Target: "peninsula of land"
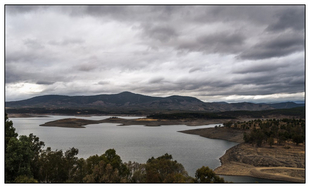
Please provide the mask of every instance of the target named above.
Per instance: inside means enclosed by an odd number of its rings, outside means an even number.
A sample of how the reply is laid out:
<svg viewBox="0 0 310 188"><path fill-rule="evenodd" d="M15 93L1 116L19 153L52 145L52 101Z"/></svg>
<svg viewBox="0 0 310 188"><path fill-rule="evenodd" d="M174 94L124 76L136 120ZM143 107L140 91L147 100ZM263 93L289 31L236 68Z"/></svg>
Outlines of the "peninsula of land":
<svg viewBox="0 0 310 188"><path fill-rule="evenodd" d="M85 128L86 125L104 123L115 123L120 126L133 125L155 126L168 125L180 125L195 126L213 124L219 123L223 123L225 121L222 119L212 119L206 120L208 119L185 120L187 119L182 120L178 120L158 119L146 118L130 119L126 119L115 117L105 119L101 120L89 120L77 118L68 118L47 122L39 126L43 126L56 127L79 128Z"/></svg>
<svg viewBox="0 0 310 188"><path fill-rule="evenodd" d="M239 143L239 144L227 150L225 154L220 159L222 165L214 170L216 174L221 175L246 176L277 180L288 182L296 182L305 183L305 148L304 144L297 144L288 142L283 145L272 145L272 147L264 143L261 147L256 147L250 144L244 143L243 138L243 133L244 131L236 129L231 129L224 127L219 127L217 128L210 128L180 131L184 133L199 135L203 137L215 139L220 139Z"/></svg>

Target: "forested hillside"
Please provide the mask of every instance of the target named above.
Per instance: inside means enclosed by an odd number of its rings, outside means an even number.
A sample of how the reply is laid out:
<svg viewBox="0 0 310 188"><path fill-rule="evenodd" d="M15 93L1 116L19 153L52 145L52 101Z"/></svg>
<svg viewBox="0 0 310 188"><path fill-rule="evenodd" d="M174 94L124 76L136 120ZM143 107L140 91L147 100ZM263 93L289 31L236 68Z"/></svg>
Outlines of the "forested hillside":
<svg viewBox="0 0 310 188"><path fill-rule="evenodd" d="M45 114L43 113L52 114L114 114L140 114L149 115L155 113L165 113L188 112L213 112L236 111L256 111L278 109L284 109L305 106L302 104L297 104L292 102L288 103L269 104L239 103L207 103L193 97L183 96L155 97L136 94L129 92L124 92L117 94L106 94L90 96L74 96L52 95L39 96L21 101L9 101L5 103L7 113L28 113Z"/></svg>

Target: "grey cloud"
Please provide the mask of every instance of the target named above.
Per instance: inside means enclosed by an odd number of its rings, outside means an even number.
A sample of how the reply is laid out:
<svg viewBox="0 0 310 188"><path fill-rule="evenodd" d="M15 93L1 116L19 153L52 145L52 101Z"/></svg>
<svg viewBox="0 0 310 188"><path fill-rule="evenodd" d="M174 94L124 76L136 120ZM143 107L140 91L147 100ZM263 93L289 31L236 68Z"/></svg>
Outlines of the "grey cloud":
<svg viewBox="0 0 310 188"><path fill-rule="evenodd" d="M285 63L279 64L280 63L269 61L271 62L261 63L254 63L252 62L247 65L245 65L241 67L237 66L239 67L234 68L232 72L234 73L241 74L257 73L264 72L275 72L279 69L287 66L289 65Z"/></svg>
<svg viewBox="0 0 310 188"><path fill-rule="evenodd" d="M304 50L304 38L302 33L284 33L274 38L271 37L255 45L247 50L243 51L238 57L238 58L245 59L254 59L252 60L261 59L265 59L269 58L286 56L295 52L302 51Z"/></svg>
<svg viewBox="0 0 310 188"><path fill-rule="evenodd" d="M164 77L156 77L151 79L147 82L151 84L160 83L163 81L164 81Z"/></svg>
<svg viewBox="0 0 310 188"><path fill-rule="evenodd" d="M93 64L85 63L86 64L82 64L78 66L77 65L77 69L80 71L83 71L88 72L93 70L96 69L97 66Z"/></svg>
<svg viewBox="0 0 310 188"><path fill-rule="evenodd" d="M270 22L273 17L275 10L281 10L286 7L280 6L259 6L253 5L255 6L247 5L242 6L226 5L220 5L218 6L197 6L192 12L192 18L194 18L194 21L205 23L216 22L230 23L233 22L249 22L256 25L263 25L267 23L265 22Z"/></svg>
<svg viewBox="0 0 310 188"><path fill-rule="evenodd" d="M60 41L49 41L49 44L54 45L66 46L67 45L82 44L84 43L84 40L76 38L66 38Z"/></svg>
<svg viewBox="0 0 310 188"><path fill-rule="evenodd" d="M45 7L40 6L24 5L5 5L5 7L6 13L11 14L22 14L30 12L36 11Z"/></svg>
<svg viewBox="0 0 310 188"><path fill-rule="evenodd" d="M224 51L228 51L229 48L237 48L237 50L239 46L242 45L245 39L245 37L239 33L216 33L216 34L200 37L197 38L197 42L198 40L203 46L215 48L215 50L223 51L220 49L224 49Z"/></svg>
<svg viewBox="0 0 310 188"><path fill-rule="evenodd" d="M7 64L11 63L22 62L33 62L38 59L40 58L36 55L38 54L32 53L28 53L25 51L21 51L23 50L19 51L19 53L14 51L10 52L9 50L6 54L6 62Z"/></svg>
<svg viewBox="0 0 310 188"><path fill-rule="evenodd" d="M201 70L202 70L202 68L196 67L192 68L187 72L191 73Z"/></svg>
<svg viewBox="0 0 310 188"><path fill-rule="evenodd" d="M36 84L43 85L52 85L56 82L46 81L37 81Z"/></svg>
<svg viewBox="0 0 310 188"><path fill-rule="evenodd" d="M41 49L45 48L44 47L42 44L42 42L35 39L27 39L23 41L25 42L24 43L26 46L36 50Z"/></svg>
<svg viewBox="0 0 310 188"><path fill-rule="evenodd" d="M270 24L267 28L268 31L279 31L284 30L288 28L291 28L295 30L303 30L304 28L304 20L305 16L304 9L305 11L305 6L297 6L295 7L288 7L284 10L276 13L275 15L277 18L277 19L274 23Z"/></svg>
<svg viewBox="0 0 310 188"><path fill-rule="evenodd" d="M7 84L10 83L14 83L20 81L27 81L27 79L25 77L29 75L24 72L25 71L20 71L16 70L16 68L12 66L6 65L6 68L5 73L6 71L5 77L5 81Z"/></svg>
<svg viewBox="0 0 310 188"><path fill-rule="evenodd" d="M62 73L56 74L50 71L42 70L39 72L35 71L32 69L21 67L22 68L10 67L7 66L6 71L6 80L5 80L7 84L14 83L23 82L40 84L41 85L51 85L55 83L57 81L67 81L71 79L71 78L65 75L60 74Z"/></svg>
<svg viewBox="0 0 310 188"><path fill-rule="evenodd" d="M174 28L170 26L166 25L160 25L158 26L150 24L143 24L142 27L147 37L153 38L162 42L167 42L171 39L177 37L178 35Z"/></svg>
<svg viewBox="0 0 310 188"><path fill-rule="evenodd" d="M88 57L79 61L82 62L77 64L79 65L75 65L74 68L76 68L80 71L84 71L87 72L97 69L99 66L99 60L97 56L93 55L93 56Z"/></svg>
<svg viewBox="0 0 310 188"><path fill-rule="evenodd" d="M182 6L154 6L134 5L130 6L122 5L103 5L101 6L83 6L71 7L71 15L75 16L86 15L98 17L105 19L102 17L107 17L111 19L115 19L123 21L139 21L146 22L165 21L169 20L178 13Z"/></svg>
<svg viewBox="0 0 310 188"><path fill-rule="evenodd" d="M182 51L182 50L189 51L195 51L207 53L221 53L225 54L232 53L237 53L242 48L245 38L246 37L239 33L228 33L220 32L222 33L217 33L209 35L203 36L198 36L195 41L188 41L180 42L179 46L177 48Z"/></svg>
<svg viewBox="0 0 310 188"><path fill-rule="evenodd" d="M86 12L84 13L95 16L110 15L128 15L128 14L130 11L131 10L126 8L128 7L124 6L112 6L106 5L108 6L86 6L84 11Z"/></svg>
<svg viewBox="0 0 310 188"><path fill-rule="evenodd" d="M107 81L100 81L96 84L101 85L107 85L111 82Z"/></svg>

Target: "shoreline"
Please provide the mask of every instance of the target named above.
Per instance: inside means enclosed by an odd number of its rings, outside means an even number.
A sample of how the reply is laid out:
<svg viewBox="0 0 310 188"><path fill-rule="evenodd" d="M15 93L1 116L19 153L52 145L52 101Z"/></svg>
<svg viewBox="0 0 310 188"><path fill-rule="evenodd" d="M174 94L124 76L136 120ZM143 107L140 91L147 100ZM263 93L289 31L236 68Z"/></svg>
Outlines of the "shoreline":
<svg viewBox="0 0 310 188"><path fill-rule="evenodd" d="M284 146L273 145L273 147L271 147L264 145L258 148L243 142L243 131L221 127L222 128L193 129L193 130L179 131L188 134L192 134L213 139L220 139L240 143L227 150L224 155L220 157L221 165L213 170L217 175L240 176L246 176L274 180L285 181L297 183L305 183L305 150L304 145L296 145L292 143L289 143ZM285 149L288 145L291 149Z"/></svg>
<svg viewBox="0 0 310 188"><path fill-rule="evenodd" d="M245 149L242 146L248 145L243 143L241 143L227 150L224 155L220 157L221 165L213 170L217 175L240 176L246 176L274 180L285 181L295 183L305 183L305 168L290 167L284 166L268 166L270 167L262 166L258 166L242 162L236 161L231 160L231 156L237 154L242 155L242 149L245 153L249 151ZM262 149L270 149L266 147ZM282 145L278 147L283 147ZM241 146L241 148L237 148ZM243 160L245 159L241 159L241 161ZM298 146L301 147L303 146ZM262 148L257 148L260 149Z"/></svg>

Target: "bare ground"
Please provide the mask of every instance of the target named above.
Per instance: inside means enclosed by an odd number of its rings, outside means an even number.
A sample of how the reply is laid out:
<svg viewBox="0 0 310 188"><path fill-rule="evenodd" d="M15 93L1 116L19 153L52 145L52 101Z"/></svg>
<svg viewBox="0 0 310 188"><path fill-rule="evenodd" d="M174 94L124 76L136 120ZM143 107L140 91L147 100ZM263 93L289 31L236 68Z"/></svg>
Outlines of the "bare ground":
<svg viewBox="0 0 310 188"><path fill-rule="evenodd" d="M223 128L211 128L182 131L183 133L194 134L209 138L213 138L226 140L241 143L226 151L226 152L220 159L222 165L214 170L217 175L228 175L247 176L292 182L305 182L305 147L301 144L297 146L293 143L286 143L286 145L273 145L271 148L268 144L261 147L255 147L249 144L243 143L243 132L245 131L234 129Z"/></svg>
<svg viewBox="0 0 310 188"><path fill-rule="evenodd" d="M260 147L258 148L244 143L233 147L226 151L226 153L220 158L222 165L214 170L216 174L225 175L233 175L248 176L293 182L305 182L305 150L304 145L287 144L286 146L280 146L276 145L272 147L266 146Z"/></svg>

